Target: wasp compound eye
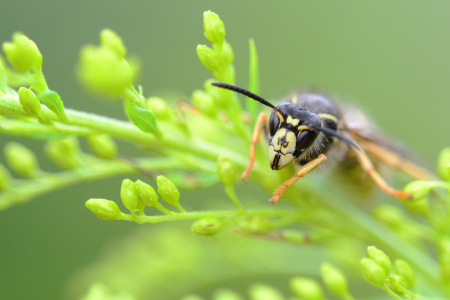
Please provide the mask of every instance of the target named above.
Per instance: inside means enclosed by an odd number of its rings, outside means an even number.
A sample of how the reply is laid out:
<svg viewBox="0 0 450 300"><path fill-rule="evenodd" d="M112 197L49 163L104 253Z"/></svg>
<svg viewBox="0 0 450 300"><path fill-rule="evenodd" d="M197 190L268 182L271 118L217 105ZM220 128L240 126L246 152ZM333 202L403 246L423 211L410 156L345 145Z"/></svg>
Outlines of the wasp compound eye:
<svg viewBox="0 0 450 300"><path fill-rule="evenodd" d="M274 136L276 131L278 130L280 124L280 120L278 116L275 112L272 112L270 116L269 123L269 130L270 136Z"/></svg>
<svg viewBox="0 0 450 300"><path fill-rule="evenodd" d="M302 151L302 153L304 149L306 149L312 145L314 141L318 134L313 130L304 130L297 136L296 148Z"/></svg>

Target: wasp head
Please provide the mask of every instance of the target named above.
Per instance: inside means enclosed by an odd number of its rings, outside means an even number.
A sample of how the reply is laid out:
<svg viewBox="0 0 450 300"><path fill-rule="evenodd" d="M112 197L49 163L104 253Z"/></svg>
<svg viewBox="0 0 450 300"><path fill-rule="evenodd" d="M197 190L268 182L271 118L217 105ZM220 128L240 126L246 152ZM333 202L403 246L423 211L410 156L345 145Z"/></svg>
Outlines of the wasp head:
<svg viewBox="0 0 450 300"><path fill-rule="evenodd" d="M278 170L284 167L297 158L307 149L313 144L319 132L313 129L321 126L320 118L315 114L292 103L284 102L275 107L271 114L269 121L269 131L271 138L269 145L270 166L274 170Z"/></svg>

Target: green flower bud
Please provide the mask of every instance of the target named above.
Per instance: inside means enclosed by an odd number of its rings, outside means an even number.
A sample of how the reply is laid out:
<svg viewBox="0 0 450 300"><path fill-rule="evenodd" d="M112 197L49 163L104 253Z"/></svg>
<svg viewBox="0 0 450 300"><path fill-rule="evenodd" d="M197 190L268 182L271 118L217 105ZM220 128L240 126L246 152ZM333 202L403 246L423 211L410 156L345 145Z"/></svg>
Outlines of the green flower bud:
<svg viewBox="0 0 450 300"><path fill-rule="evenodd" d="M403 211L397 207L387 204L382 204L375 208L375 209L373 213L374 217L379 221L388 227L392 229L397 229L401 228L404 224L405 220L405 217Z"/></svg>
<svg viewBox="0 0 450 300"><path fill-rule="evenodd" d="M298 297L305 300L320 300L325 299L321 286L314 280L309 278L301 277L295 277L290 280L290 287L294 294Z"/></svg>
<svg viewBox="0 0 450 300"><path fill-rule="evenodd" d="M13 171L22 176L26 178L35 178L39 169L38 162L36 156L32 151L20 144L15 142L11 142L5 145L4 151L5 157L8 164Z"/></svg>
<svg viewBox="0 0 450 300"><path fill-rule="evenodd" d="M242 296L235 292L231 290L227 289L220 289L214 292L213 300L245 300Z"/></svg>
<svg viewBox="0 0 450 300"><path fill-rule="evenodd" d="M388 287L397 294L402 295L405 293L401 290L403 289L407 289L408 288L407 283L404 278L398 275L395 274L388 277Z"/></svg>
<svg viewBox="0 0 450 300"><path fill-rule="evenodd" d="M52 162L60 168L67 170L74 169L80 166L82 162L79 155L80 153L79 143L77 137L73 136L67 138L55 140L51 140L45 144L44 150L46 154Z"/></svg>
<svg viewBox="0 0 450 300"><path fill-rule="evenodd" d="M382 251L378 249L374 246L369 246L367 249L368 257L380 266L384 271L386 276L390 275L391 269L391 263L389 257Z"/></svg>
<svg viewBox="0 0 450 300"><path fill-rule="evenodd" d="M224 41L222 48L222 54L225 61L227 65L231 65L233 63L234 59L234 52L231 46L228 42Z"/></svg>
<svg viewBox="0 0 450 300"><path fill-rule="evenodd" d="M195 106L199 108L201 112L208 116L213 118L217 116L217 109L215 105L213 97L209 94L202 90L195 90L192 95L191 97L191 101Z"/></svg>
<svg viewBox="0 0 450 300"><path fill-rule="evenodd" d="M206 69L212 72L217 71L220 65L220 63L214 50L205 45L198 45L196 50L200 61L203 64Z"/></svg>
<svg viewBox="0 0 450 300"><path fill-rule="evenodd" d="M413 199L413 201L407 200L403 200L401 201L407 210L411 213L418 215L426 216L429 215L430 211L430 207L428 197L423 197L425 198L417 199Z"/></svg>
<svg viewBox="0 0 450 300"><path fill-rule="evenodd" d="M404 187L404 191L411 194L413 197L413 203L414 201L415 200L420 200L426 197L432 189L436 188L441 186L441 183L437 181L416 180L409 183Z"/></svg>
<svg viewBox="0 0 450 300"><path fill-rule="evenodd" d="M114 159L117 154L117 144L111 136L104 134L93 134L88 136L87 135L87 140L92 151L96 156L105 159Z"/></svg>
<svg viewBox="0 0 450 300"><path fill-rule="evenodd" d="M338 296L342 297L348 294L348 284L346 279L344 275L335 267L328 263L323 263L320 268L321 272L322 279L329 290L334 294Z"/></svg>
<svg viewBox="0 0 450 300"><path fill-rule="evenodd" d="M13 42L7 42L3 43L3 49L10 64L16 69L23 72L26 72L31 69L36 70L41 69L42 65L42 56L40 52L35 43L22 34L20 33L15 33L12 38Z"/></svg>
<svg viewBox="0 0 450 300"><path fill-rule="evenodd" d="M194 222L191 227L191 231L196 234L206 236L208 236L216 234L222 229L224 225L224 221L218 218L213 217L209 217L207 218L201 219Z"/></svg>
<svg viewBox="0 0 450 300"><path fill-rule="evenodd" d="M124 58L126 55L126 48L121 38L113 31L109 29L105 29L101 31L100 35L100 39L101 45L107 48L108 48L117 54L120 58Z"/></svg>
<svg viewBox="0 0 450 300"><path fill-rule="evenodd" d="M235 171L232 162L226 157L222 155L218 157L217 170L220 180L224 186L231 186L234 184L235 180Z"/></svg>
<svg viewBox="0 0 450 300"><path fill-rule="evenodd" d="M135 186L139 196L139 199L146 205L150 207L152 207L157 206L158 202L158 196L155 190L149 185L139 180L137 180L135 184Z"/></svg>
<svg viewBox="0 0 450 300"><path fill-rule="evenodd" d="M147 101L148 105L150 109L154 114L158 120L168 120L171 118L172 114L172 109L168 104L167 102L162 99L158 97L149 97Z"/></svg>
<svg viewBox="0 0 450 300"><path fill-rule="evenodd" d="M41 110L41 105L35 94L30 90L26 88L22 87L18 90L19 100L24 110L28 115L32 116L36 116Z"/></svg>
<svg viewBox="0 0 450 300"><path fill-rule="evenodd" d="M399 259L397 259L394 263L395 269L395 273L401 277L405 280L407 284L403 287L409 288L413 288L415 286L416 280L415 274L413 270L407 262L403 260Z"/></svg>
<svg viewBox="0 0 450 300"><path fill-rule="evenodd" d="M64 110L64 107L63 102L60 97L55 91L47 90L42 93L38 94L37 98L42 101L43 101L46 106L54 113L58 116L61 121L67 122L69 120L68 119Z"/></svg>
<svg viewBox="0 0 450 300"><path fill-rule="evenodd" d="M6 167L4 165L0 164L0 192L7 190L8 190L9 187L11 182L11 177L10 173Z"/></svg>
<svg viewBox="0 0 450 300"><path fill-rule="evenodd" d="M449 170L450 162L450 147L445 147L440 153L438 157L437 166L437 172L440 177L444 180L446 181L450 181L450 168Z"/></svg>
<svg viewBox="0 0 450 300"><path fill-rule="evenodd" d="M122 201L125 207L132 212L135 211L140 210L140 204L141 202L139 198L139 195L136 188L134 183L129 179L124 179L121 186L121 191L120 193Z"/></svg>
<svg viewBox="0 0 450 300"><path fill-rule="evenodd" d="M225 37L225 28L223 23L218 15L210 11L206 11L203 13L204 27L204 34L207 39L214 44L221 44L223 41Z"/></svg>
<svg viewBox="0 0 450 300"><path fill-rule="evenodd" d="M387 277L385 270L373 260L368 258L363 258L360 262L361 267L364 275L368 282L369 282L374 285L379 286L383 286L384 282Z"/></svg>
<svg viewBox="0 0 450 300"><path fill-rule="evenodd" d="M248 216L250 217L245 217L239 220L237 224L237 226L243 230L244 231L248 233L257 235L264 234L274 229L274 225L270 219L260 216Z"/></svg>
<svg viewBox="0 0 450 300"><path fill-rule="evenodd" d="M157 180L158 192L164 202L168 204L176 206L179 202L180 194L177 188L174 183L165 177L161 175L156 178L158 179Z"/></svg>
<svg viewBox="0 0 450 300"><path fill-rule="evenodd" d="M137 106L126 101L125 104L125 112L128 117L137 128L144 132L148 133L152 133L157 135L161 134L157 126L156 119L153 113L149 110L143 108L137 107Z"/></svg>
<svg viewBox="0 0 450 300"><path fill-rule="evenodd" d="M283 300L285 299L281 292L274 288L270 286L262 284L253 284L249 289L249 296L251 300Z"/></svg>
<svg viewBox="0 0 450 300"><path fill-rule="evenodd" d="M97 215L98 218L109 221L118 220L120 219L121 212L118 206L115 202L104 199L90 199L86 202L85 206L90 210Z"/></svg>
<svg viewBox="0 0 450 300"><path fill-rule="evenodd" d="M102 96L113 97L117 97L123 95L125 89L131 85L131 80L132 76L130 67L127 62L127 61L120 57L115 52L108 48L104 47L96 47L91 45L87 45L81 50L80 57L80 63L78 71L78 75L81 82L91 91Z"/></svg>

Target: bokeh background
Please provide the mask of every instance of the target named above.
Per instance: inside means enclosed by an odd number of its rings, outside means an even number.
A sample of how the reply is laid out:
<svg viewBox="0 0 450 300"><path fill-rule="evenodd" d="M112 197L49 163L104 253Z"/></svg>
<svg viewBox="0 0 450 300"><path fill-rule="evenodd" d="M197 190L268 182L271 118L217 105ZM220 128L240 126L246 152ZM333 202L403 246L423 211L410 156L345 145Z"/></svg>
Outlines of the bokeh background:
<svg viewBox="0 0 450 300"><path fill-rule="evenodd" d="M121 105L99 100L82 90L76 79L75 70L80 47L88 43L98 44L100 29L111 28L122 37L130 53L141 57L143 69L140 81L147 96L171 90L188 99L192 91L199 88L210 75L198 61L195 50L197 44L209 44L203 35L202 14L206 9L218 13L225 23L228 40L234 48L238 85L248 86L248 38L255 38L260 60L261 96L275 100L296 87L313 86L352 102L363 109L384 130L401 139L433 165L439 151L450 144L449 120L450 106L450 1L346 1L152 1L43 1L3 0L0 4L0 41L9 41L13 32L21 31L35 41L44 56L44 73L50 87L61 95L66 107L125 119ZM129 238L143 235L174 231L170 224L152 225L101 221L84 207L84 203L90 196L118 200L121 176L97 182L84 183L42 196L29 203L0 212L0 299L76 299L84 289L80 275L86 267L94 268L99 260L130 243ZM183 202L219 202L225 199L220 186L204 191L182 192ZM255 280L277 284L278 280L252 270L243 275L239 273L221 279L224 286ZM190 223L181 223L177 230L185 233L186 243L196 243L195 249L206 247L219 256L224 254L210 240L188 235ZM293 255L278 255L273 268L291 267L290 272L295 273L295 268L289 262L306 254L292 248L277 248L279 252ZM241 195L249 195L265 205L267 196L250 185L238 188ZM42 143L0 136L0 147L11 139L18 140L42 155ZM185 245L174 239L173 245L166 241L173 257L180 257ZM254 253L270 251L270 247L249 243ZM149 238L141 250L159 248L156 241ZM208 286L192 286L194 290L209 295ZM121 144L121 153L135 155L132 148ZM151 280L144 271L139 283L146 285ZM160 252L157 264L170 264ZM178 296L170 294L153 299L171 299ZM308 260L312 270L319 266L312 260ZM49 169L53 168L43 159L41 166ZM126 261L133 250L128 249ZM211 267L221 259L211 261Z"/></svg>

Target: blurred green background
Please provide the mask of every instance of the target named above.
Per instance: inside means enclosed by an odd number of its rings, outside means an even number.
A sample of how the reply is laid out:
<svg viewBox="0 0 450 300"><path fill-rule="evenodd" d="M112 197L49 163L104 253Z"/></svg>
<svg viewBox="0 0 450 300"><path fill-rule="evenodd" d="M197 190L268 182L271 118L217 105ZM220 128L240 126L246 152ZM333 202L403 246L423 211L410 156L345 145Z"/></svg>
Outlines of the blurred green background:
<svg viewBox="0 0 450 300"><path fill-rule="evenodd" d="M195 50L197 44L209 44L203 35L202 13L206 10L216 11L225 23L228 40L234 48L238 85L248 86L248 38L255 38L260 60L261 96L270 99L278 99L295 87L313 86L352 102L363 109L382 129L399 138L432 163L441 149L450 144L448 125L450 106L450 34L449 1L285 1L47 1L3 0L0 5L0 41L9 41L13 32L20 31L36 42L44 57L44 72L49 86L60 94L66 107L125 119L121 105L100 101L89 95L80 88L74 72L80 47L88 43L98 44L100 29L107 28L114 30L123 38L129 53L139 55L144 68L140 81L147 96L166 90L175 90L188 99L192 91L199 88L210 75L198 61ZM136 230L149 231L168 230L169 224L139 226L133 223L100 221L83 206L90 196L118 200L121 177L111 179L81 184L40 197L25 205L14 207L0 213L0 299L73 299L72 288L67 288L67 283L73 274L98 260L104 252L121 244L127 236L134 235ZM221 201L225 199L220 186L206 191L182 192L182 202ZM267 196L254 193L254 186L239 187L240 195L250 195L265 206ZM13 138L31 147L42 154L42 143ZM122 154L134 155L133 148L121 145ZM278 255L280 267L293 257ZM0 136L0 147L12 138ZM189 223L183 223L182 230L189 233ZM42 159L43 168L52 169L49 163ZM182 253L184 247L173 247ZM149 242L148 247L158 247Z"/></svg>

